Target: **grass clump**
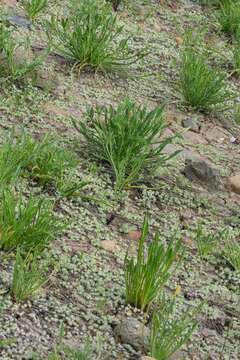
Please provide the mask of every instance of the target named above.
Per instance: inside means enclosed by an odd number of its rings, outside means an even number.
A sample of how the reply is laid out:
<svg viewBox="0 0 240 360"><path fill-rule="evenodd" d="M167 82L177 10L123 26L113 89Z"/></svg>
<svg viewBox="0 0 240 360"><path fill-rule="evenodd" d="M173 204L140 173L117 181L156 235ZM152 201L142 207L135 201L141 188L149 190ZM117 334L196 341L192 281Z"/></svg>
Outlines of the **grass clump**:
<svg viewBox="0 0 240 360"><path fill-rule="evenodd" d="M20 247L25 251L31 249L38 248L38 250L42 250L56 234L60 229L60 223L53 213L52 208L53 208L53 204L47 200L31 197L25 202L22 196L17 198L8 190L3 190L0 202L0 225L1 231L0 244L0 248L4 250L11 250Z"/></svg>
<svg viewBox="0 0 240 360"><path fill-rule="evenodd" d="M33 21L34 20L38 17L43 10L48 6L48 0L22 0L22 2L21 3L25 11L28 18Z"/></svg>
<svg viewBox="0 0 240 360"><path fill-rule="evenodd" d="M161 106L156 107L153 111L148 112L146 108L138 106L127 98L119 104L117 108L102 106L95 109L91 108L87 113L87 120L89 125L82 121L74 124L76 128L86 140L90 152L94 157L110 166L114 174L116 191L124 188L143 180L143 175L151 175L159 168L167 165L168 161L178 153L176 152L170 156L163 153L165 146L173 141L174 137L170 137L160 140L162 134L165 127L163 115L164 108Z"/></svg>
<svg viewBox="0 0 240 360"><path fill-rule="evenodd" d="M221 27L222 31L236 39L240 39L240 12L239 1L229 0L222 0L220 3L220 7L217 14L218 21Z"/></svg>
<svg viewBox="0 0 240 360"><path fill-rule="evenodd" d="M236 241L230 241L225 244L224 252L224 256L233 268L236 271L240 273L240 244Z"/></svg>
<svg viewBox="0 0 240 360"><path fill-rule="evenodd" d="M14 267L12 284L11 289L11 293L15 301L18 302L25 300L31 296L35 293L42 287L45 282L46 284L46 278L41 270L38 264L37 255L30 253L26 256L22 256L20 251L18 248L16 255L15 263Z"/></svg>
<svg viewBox="0 0 240 360"><path fill-rule="evenodd" d="M203 259L207 260L212 252L213 252L214 248L219 245L220 241L227 239L229 235L228 229L224 229L220 231L214 232L210 232L204 229L203 225L199 223L197 226L194 238L195 238L196 244L197 244L197 248L200 258Z"/></svg>
<svg viewBox="0 0 240 360"><path fill-rule="evenodd" d="M35 69L41 65L43 60L43 56L25 56L30 53L29 46L29 42L27 41L18 42L14 39L13 32L12 28L7 26L6 22L1 18L0 27L0 78L3 80L9 80L14 81L19 80L25 78L27 74L32 73ZM21 49L22 56L19 60L18 54Z"/></svg>
<svg viewBox="0 0 240 360"><path fill-rule="evenodd" d="M187 105L189 105L196 109L205 110L224 103L231 98L230 94L225 85L226 76L209 66L206 62L204 58L191 50L185 50L181 56L180 79L180 91Z"/></svg>
<svg viewBox="0 0 240 360"><path fill-rule="evenodd" d="M151 326L150 341L150 353L153 358L157 360L167 360L172 355L184 344L188 341L193 332L197 326L197 322L194 315L190 310L185 311L181 316L176 318L175 309L175 299L166 300L165 297L158 310L153 315ZM195 313L199 311L198 308Z"/></svg>
<svg viewBox="0 0 240 360"><path fill-rule="evenodd" d="M149 246L147 252L144 245L148 232L148 220L145 218L142 229L141 235L138 246L137 257L133 256L134 255L129 256L129 252L126 254L124 267L125 269L125 280L126 302L144 311L157 299L163 287L172 275L171 268L176 261L175 268L176 269L180 262L182 253L181 243L179 239L177 241L174 236L166 247L160 240L158 232Z"/></svg>
<svg viewBox="0 0 240 360"><path fill-rule="evenodd" d="M120 39L124 27L117 25L117 17L113 15L111 7L102 1L90 0L77 5L75 4L66 18L53 17L48 24L48 35L54 49L73 61L79 71L87 66L91 66L97 70L112 71L124 70L132 63L136 62L139 56L138 54L131 54L128 47L128 38Z"/></svg>
<svg viewBox="0 0 240 360"><path fill-rule="evenodd" d="M31 177L41 185L45 186L47 184L53 185L60 194L68 197L81 189L87 183L83 182L74 182L71 178L71 171L77 166L78 162L76 155L72 152L59 146L51 135L47 134L42 139L38 140L35 139L30 135L23 132L21 135L16 138L12 134L4 144L0 150L0 169L2 169L0 176L0 184L5 184L9 183L18 176L22 175Z"/></svg>
<svg viewBox="0 0 240 360"><path fill-rule="evenodd" d="M233 67L236 75L237 74L239 77L240 73L240 42L237 42L237 43L234 48L233 53Z"/></svg>

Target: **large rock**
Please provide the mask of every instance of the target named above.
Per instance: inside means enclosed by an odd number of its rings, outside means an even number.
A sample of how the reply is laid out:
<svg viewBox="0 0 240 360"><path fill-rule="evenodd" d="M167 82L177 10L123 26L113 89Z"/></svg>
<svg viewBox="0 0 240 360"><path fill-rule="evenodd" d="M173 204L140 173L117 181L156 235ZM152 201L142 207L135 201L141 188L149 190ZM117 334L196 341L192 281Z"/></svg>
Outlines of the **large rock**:
<svg viewBox="0 0 240 360"><path fill-rule="evenodd" d="M240 194L240 174L237 174L229 178L229 183L230 189L234 192L238 194Z"/></svg>
<svg viewBox="0 0 240 360"><path fill-rule="evenodd" d="M149 346L149 342L150 330L143 323L132 317L130 318L126 318L121 321L116 327L114 333L115 331L115 336L124 344L128 344L130 345L137 350L147 350Z"/></svg>
<svg viewBox="0 0 240 360"><path fill-rule="evenodd" d="M201 183L202 185L212 189L218 190L221 189L221 182L220 175L217 169L213 167L211 163L202 159L198 158L200 159L186 159L185 163L185 167L183 171L183 174L191 181L196 181Z"/></svg>

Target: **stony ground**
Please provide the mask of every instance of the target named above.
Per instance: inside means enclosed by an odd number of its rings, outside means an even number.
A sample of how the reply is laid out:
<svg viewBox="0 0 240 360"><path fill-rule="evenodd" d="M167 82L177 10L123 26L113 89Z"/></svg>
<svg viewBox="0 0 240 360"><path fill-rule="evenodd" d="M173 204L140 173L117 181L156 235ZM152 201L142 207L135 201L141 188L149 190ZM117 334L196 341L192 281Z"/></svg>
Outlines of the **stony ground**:
<svg viewBox="0 0 240 360"><path fill-rule="evenodd" d="M240 160L240 132L233 120L233 112L206 114L191 111L184 107L176 91L178 76L178 58L184 31L192 28L197 31L195 40L200 48L205 44L214 62L227 72L231 61L230 46L219 30L212 12L193 1L129 1L129 5L119 9L118 15L126 33L131 34L130 46L135 50L147 45L147 54L142 63L132 66L127 77L83 71L79 78L72 73L68 63L54 54L50 54L40 71L36 86L24 84L1 87L0 122L2 140L14 125L17 131L23 127L35 136L49 132L54 133L62 144L75 150L80 155L80 163L75 176L90 182L83 194L97 201L88 201L81 197L71 200L61 200L55 212L69 221L66 229L52 244L43 259L50 268L48 284L34 297L19 304L14 303L9 294L13 264L11 256L1 253L0 276L0 301L5 299L0 317L0 339L14 338L12 343L0 349L1 360L20 359L31 359L32 353L37 352L46 356L57 340L60 326L63 322L65 331L64 342L78 347L88 335L95 344L99 337L102 344L102 359L138 359L143 353L130 345L122 343L115 335L116 326L124 318L142 319L142 315L124 304L123 260L129 243L137 240L145 212L150 216L150 236L157 231L167 238L176 227L181 230L185 251L184 260L181 267L168 285L168 290L173 292L177 285L181 286L178 303L179 314L187 305L195 305L204 300L204 305L199 318L199 325L190 342L175 359L227 359L236 360L240 358L240 277L219 253L221 242L208 261L202 261L197 254L193 236L196 225L201 220L209 230L218 231L227 227L235 238L239 240L239 216L240 196L228 187L229 177L239 172ZM167 134L182 132L182 138L166 149L170 153L178 149L183 150L172 162L172 166L157 174L150 186L124 191L120 202L115 198L111 177L102 165L91 160L82 147L82 142L72 125L71 118L82 118L88 105L105 104L115 104L126 95L140 104L147 104L150 109L162 102L166 103ZM17 37L26 32L33 38L33 52L45 46L44 29L44 15L37 24L30 29L16 28ZM17 1L5 0L10 15L21 15L22 11ZM25 191L37 194L42 190L23 179L18 186ZM229 86L236 94L240 88L239 78L229 78ZM51 1L50 12L64 6L64 2ZM45 197L54 197L46 191Z"/></svg>

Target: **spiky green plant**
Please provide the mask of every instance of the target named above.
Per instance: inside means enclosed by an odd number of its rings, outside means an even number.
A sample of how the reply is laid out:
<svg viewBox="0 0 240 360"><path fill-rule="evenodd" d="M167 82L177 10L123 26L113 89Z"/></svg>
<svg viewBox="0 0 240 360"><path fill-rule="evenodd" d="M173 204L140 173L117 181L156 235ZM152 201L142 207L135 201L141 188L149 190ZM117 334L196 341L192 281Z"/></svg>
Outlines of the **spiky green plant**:
<svg viewBox="0 0 240 360"><path fill-rule="evenodd" d="M160 139L165 127L163 115L164 107L160 105L148 113L146 107L138 106L127 98L119 104L117 108L102 106L95 109L91 108L87 113L87 118L88 126L84 120L74 124L76 128L83 136L87 143L90 154L99 160L111 167L115 180L115 186L116 190L121 190L146 178L147 174L152 175L159 168L166 166L171 158L175 156L178 152L173 153L171 156L164 154L163 151L167 144L171 143L175 137L168 137Z"/></svg>
<svg viewBox="0 0 240 360"><path fill-rule="evenodd" d="M24 49L26 55L29 53L29 43L26 38L25 41L19 42L15 40L12 32L12 28L8 27L4 20L1 18L0 27L0 78L6 80L13 80L11 81L19 80L23 78L28 74L33 72L36 68L40 66L46 54L39 56L30 57L25 56L21 61L17 60L16 55L19 48Z"/></svg>
<svg viewBox="0 0 240 360"><path fill-rule="evenodd" d="M21 252L18 248L16 255L15 264L14 266L13 277L11 288L11 293L15 301L18 302L22 301L28 298L38 291L43 285L47 280L39 266L37 258L37 254L31 252L26 256L22 256Z"/></svg>
<svg viewBox="0 0 240 360"><path fill-rule="evenodd" d="M40 251L52 240L61 227L59 221L52 212L53 204L46 200L37 198L32 196L26 201L24 201L23 197L16 198L13 193L8 190L4 190L1 195L0 204L0 227L1 231L0 242L0 249L9 250L19 247L24 250L28 250L36 248Z"/></svg>
<svg viewBox="0 0 240 360"><path fill-rule="evenodd" d="M240 243L237 242L237 240L233 241L227 241L225 244L224 252L224 256L234 269L236 271L240 273Z"/></svg>
<svg viewBox="0 0 240 360"><path fill-rule="evenodd" d="M126 302L144 311L158 298L163 287L172 275L173 271L171 271L172 266L176 269L180 262L182 257L182 252L181 241L173 236L167 247L163 244L158 233L154 237L147 250L144 243L148 233L148 219L145 217L138 246L137 256L126 254L124 266L125 276L125 290Z"/></svg>
<svg viewBox="0 0 240 360"><path fill-rule="evenodd" d="M233 66L234 70L237 75L240 75L240 42L237 42L234 47L233 54Z"/></svg>
<svg viewBox="0 0 240 360"><path fill-rule="evenodd" d="M196 228L194 238L196 242L199 255L201 258L207 260L214 249L220 242L224 241L228 238L229 234L229 233L228 229L223 229L219 231L214 231L216 232L206 230L201 223L199 223Z"/></svg>
<svg viewBox="0 0 240 360"><path fill-rule="evenodd" d="M43 10L47 8L48 4L48 0L22 0L21 3L25 11L28 18L33 21L40 15Z"/></svg>
<svg viewBox="0 0 240 360"><path fill-rule="evenodd" d="M2 169L0 176L0 184L7 184L20 175L30 176L35 179L39 183L43 185L50 183L55 185L58 192L69 197L70 195L79 190L85 185L85 182L77 182L73 183L70 178L71 172L78 164L77 156L71 151L59 146L52 135L48 134L37 140L30 135L24 132L22 132L20 136L15 137L12 133L0 149L0 169Z"/></svg>
<svg viewBox="0 0 240 360"><path fill-rule="evenodd" d="M150 354L154 359L159 360L167 360L172 355L184 344L188 341L193 332L196 328L198 323L194 316L199 312L199 308L195 309L194 314L188 309L179 317L174 314L175 304L175 299L166 299L164 298L159 308L153 315L151 324L150 345Z"/></svg>
<svg viewBox="0 0 240 360"><path fill-rule="evenodd" d="M48 24L48 35L53 48L57 51L73 61L75 65L79 70L89 65L97 70L112 71L124 70L132 63L138 60L140 53L131 53L128 47L128 38L120 39L124 27L117 25L117 17L112 12L111 7L102 1L90 0L75 4L67 17L63 18L53 17Z"/></svg>
<svg viewBox="0 0 240 360"><path fill-rule="evenodd" d="M183 51L181 58L180 73L180 85L179 90L186 104L198 109L210 109L218 105L224 104L232 98L232 97L227 89L225 84L226 76L208 65L203 57L191 50L188 49Z"/></svg>
<svg viewBox="0 0 240 360"><path fill-rule="evenodd" d="M222 0L220 3L220 8L217 13L217 18L222 30L223 31L229 35L230 35L237 39L240 39L240 12L239 1L231 0Z"/></svg>

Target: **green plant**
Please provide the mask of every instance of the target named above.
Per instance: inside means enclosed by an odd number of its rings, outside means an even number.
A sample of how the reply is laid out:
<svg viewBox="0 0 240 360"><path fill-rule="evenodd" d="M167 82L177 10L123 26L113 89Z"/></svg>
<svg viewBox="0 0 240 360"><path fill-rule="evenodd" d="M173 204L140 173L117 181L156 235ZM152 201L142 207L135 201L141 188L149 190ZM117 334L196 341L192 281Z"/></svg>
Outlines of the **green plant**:
<svg viewBox="0 0 240 360"><path fill-rule="evenodd" d="M115 110L112 106L107 107L103 106L95 109L91 108L87 113L88 127L83 121L79 121L78 124L74 123L76 128L84 137L88 145L90 154L100 160L111 166L115 179L115 186L116 190L120 190L131 185L143 180L143 174L152 174L160 167L166 166L169 160L179 152L176 152L170 156L163 153L165 146L173 141L174 137L170 137L159 140L165 128L163 116L163 106L158 106L152 111L148 112L146 107L140 107L128 99L124 99Z"/></svg>
<svg viewBox="0 0 240 360"><path fill-rule="evenodd" d="M236 104L234 110L234 120L237 125L240 125L240 104Z"/></svg>
<svg viewBox="0 0 240 360"><path fill-rule="evenodd" d="M240 44L238 41L235 45L233 52L233 66L234 70L237 75L240 75Z"/></svg>
<svg viewBox="0 0 240 360"><path fill-rule="evenodd" d="M224 250L224 256L234 269L236 271L240 273L240 243L239 243L236 241L230 241L226 242Z"/></svg>
<svg viewBox="0 0 240 360"><path fill-rule="evenodd" d="M214 248L218 245L221 240L228 238L229 233L227 229L224 229L220 231L210 232L209 231L204 229L203 224L199 223L196 228L195 234L194 238L196 242L199 255L202 259L208 259L209 256L212 252Z"/></svg>
<svg viewBox="0 0 240 360"><path fill-rule="evenodd" d="M73 6L68 17L61 19L54 16L48 24L48 35L54 48L68 58L72 59L79 70L89 65L96 69L113 71L122 70L132 63L136 62L140 54L131 54L128 48L128 39L118 40L122 33L123 27L117 25L117 18L113 14L110 6L101 1L92 0Z"/></svg>
<svg viewBox="0 0 240 360"><path fill-rule="evenodd" d="M8 250L14 249L17 247L21 247L21 249L28 250L35 248L42 250L62 227L52 211L53 204L46 200L33 197L30 197L26 202L21 195L18 199L8 190L3 190L0 201L0 226L1 230L0 247L1 249Z"/></svg>
<svg viewBox="0 0 240 360"><path fill-rule="evenodd" d="M43 273L39 267L37 258L37 254L30 253L25 257L22 256L20 250L18 249L16 254L16 258L14 267L12 284L11 289L11 293L15 301L19 302L28 298L31 296L42 287L45 282L46 284L46 278Z"/></svg>
<svg viewBox="0 0 240 360"><path fill-rule="evenodd" d="M48 183L54 183L57 189L60 193L64 193L68 196L75 191L79 190L85 183L81 182L74 184L69 178L70 174L70 170L77 166L78 160L74 153L63 148L58 145L52 135L47 134L42 139L38 140L35 139L30 135L23 132L20 136L16 137L12 133L0 150L0 169L3 169L0 175L0 183L4 184L10 182L11 179L19 175L30 176L36 180L42 185L46 185Z"/></svg>
<svg viewBox="0 0 240 360"><path fill-rule="evenodd" d="M32 20L35 20L44 9L46 9L46 8L48 4L48 0L22 0L22 5L25 11L28 18Z"/></svg>
<svg viewBox="0 0 240 360"><path fill-rule="evenodd" d="M180 263L182 256L182 252L181 241L173 236L171 240L166 247L164 245L160 240L158 232L149 246L146 254L146 249L144 245L148 232L148 219L145 217L138 246L137 257L133 255L129 256L129 252L126 254L124 267L125 275L125 280L126 302L139 308L143 311L147 309L158 297L163 287L171 276L173 271L170 270L175 261L175 269Z"/></svg>
<svg viewBox="0 0 240 360"><path fill-rule="evenodd" d="M184 50L181 57L180 78L180 91L186 103L197 109L208 109L214 106L222 104L231 98L229 91L225 88L225 82L226 76L220 73L208 65L203 57L190 50Z"/></svg>
<svg viewBox="0 0 240 360"><path fill-rule="evenodd" d="M6 25L5 21L1 18L0 27L0 78L5 80L9 80L15 81L24 78L28 74L33 72L36 68L40 66L45 56L45 54L42 56L26 56L29 52L29 41L21 42L17 43L13 35L12 29ZM17 59L17 54L20 50L22 48L22 54L25 53L22 59Z"/></svg>
<svg viewBox="0 0 240 360"><path fill-rule="evenodd" d="M217 13L217 18L222 30L223 31L228 34L238 39L240 35L240 12L239 1L227 0L222 0L220 3L220 8Z"/></svg>
<svg viewBox="0 0 240 360"><path fill-rule="evenodd" d="M176 318L176 315L174 314L175 304L175 299L169 299L167 300L164 298L158 310L153 315L151 324L150 343L150 353L153 358L157 360L166 360L178 350L182 345L188 341L191 335L197 326L197 322L194 317L196 316L189 310L185 311L180 317ZM199 313L199 307L193 312L195 313Z"/></svg>

